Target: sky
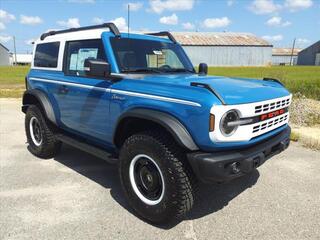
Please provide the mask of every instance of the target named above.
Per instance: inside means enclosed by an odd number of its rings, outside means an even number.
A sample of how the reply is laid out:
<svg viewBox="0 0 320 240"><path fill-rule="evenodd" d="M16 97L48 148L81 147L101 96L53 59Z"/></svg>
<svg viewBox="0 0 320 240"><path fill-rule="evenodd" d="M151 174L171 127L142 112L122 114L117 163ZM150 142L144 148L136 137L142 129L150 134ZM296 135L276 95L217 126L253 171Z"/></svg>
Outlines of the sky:
<svg viewBox="0 0 320 240"><path fill-rule="evenodd" d="M42 0L0 0L0 42L13 52L13 35L16 39L17 53L30 53L32 49L32 41L50 29L61 29L98 24L113 21L121 31L127 31L127 6L130 5L130 30L135 31L162 31L167 30L172 31L231 32L242 32L251 33L267 40L276 47L291 47L294 39L296 38L296 47L303 48L308 46L320 39L320 0L136 0Z"/></svg>

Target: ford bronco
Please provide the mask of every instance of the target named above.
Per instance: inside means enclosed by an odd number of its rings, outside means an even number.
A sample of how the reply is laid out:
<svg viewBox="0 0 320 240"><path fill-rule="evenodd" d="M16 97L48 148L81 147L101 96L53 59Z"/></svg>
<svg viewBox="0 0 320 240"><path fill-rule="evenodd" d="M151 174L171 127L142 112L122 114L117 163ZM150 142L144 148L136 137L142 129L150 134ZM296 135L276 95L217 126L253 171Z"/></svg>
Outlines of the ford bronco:
<svg viewBox="0 0 320 240"><path fill-rule="evenodd" d="M121 182L125 195L133 209L146 220L156 223L168 221L182 216L192 208L195 200L195 185L198 180L208 183L228 181L253 171L271 157L279 153L288 147L290 133L288 108L291 102L291 95L279 81L267 78L260 80L207 76L207 64L200 64L197 72L182 48L168 31L146 34L121 33L112 22L99 25L44 33L34 44L33 60L30 71L26 77L26 90L23 97L22 110L25 114L25 127L29 152L41 158L53 158L58 152L63 142L113 163L118 163Z"/></svg>

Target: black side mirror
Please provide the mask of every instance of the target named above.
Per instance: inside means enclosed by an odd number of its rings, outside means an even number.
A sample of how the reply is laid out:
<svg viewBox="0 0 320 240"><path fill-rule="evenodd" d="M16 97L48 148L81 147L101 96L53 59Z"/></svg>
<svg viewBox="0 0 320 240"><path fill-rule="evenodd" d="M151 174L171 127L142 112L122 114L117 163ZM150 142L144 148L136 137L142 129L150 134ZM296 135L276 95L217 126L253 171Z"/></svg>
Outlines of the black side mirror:
<svg viewBox="0 0 320 240"><path fill-rule="evenodd" d="M206 63L200 63L198 69L199 75L207 75L208 71L208 67Z"/></svg>
<svg viewBox="0 0 320 240"><path fill-rule="evenodd" d="M84 65L84 69L87 76L98 77L106 77L110 75L111 74L111 70L109 62L108 64L105 60L96 59L92 59L88 58L89 59L85 59Z"/></svg>

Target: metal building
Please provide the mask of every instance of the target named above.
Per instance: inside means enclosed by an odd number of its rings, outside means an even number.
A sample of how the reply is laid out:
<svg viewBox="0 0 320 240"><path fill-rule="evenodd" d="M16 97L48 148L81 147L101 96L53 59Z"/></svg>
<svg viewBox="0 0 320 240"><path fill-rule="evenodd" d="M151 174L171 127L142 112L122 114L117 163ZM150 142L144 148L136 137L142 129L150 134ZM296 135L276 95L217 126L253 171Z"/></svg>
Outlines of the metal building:
<svg viewBox="0 0 320 240"><path fill-rule="evenodd" d="M180 44L181 44L195 66L202 62L206 63L210 66L262 66L271 65L272 61L272 45L265 40L249 33L231 33L195 32L173 32L172 34Z"/></svg>
<svg viewBox="0 0 320 240"><path fill-rule="evenodd" d="M298 55L298 65L320 65L320 41L319 41L315 43L301 51Z"/></svg>
<svg viewBox="0 0 320 240"><path fill-rule="evenodd" d="M292 48L273 48L272 51L272 65L296 65L297 63L298 53L302 50L300 49L295 48L292 52Z"/></svg>
<svg viewBox="0 0 320 240"><path fill-rule="evenodd" d="M10 65L9 56L10 56L9 49L8 49L3 45L0 42L0 66L5 66Z"/></svg>
<svg viewBox="0 0 320 240"><path fill-rule="evenodd" d="M11 64L17 63L17 65L26 65L31 64L32 60L32 54L16 54L17 61L15 61L15 55L12 55L10 60Z"/></svg>

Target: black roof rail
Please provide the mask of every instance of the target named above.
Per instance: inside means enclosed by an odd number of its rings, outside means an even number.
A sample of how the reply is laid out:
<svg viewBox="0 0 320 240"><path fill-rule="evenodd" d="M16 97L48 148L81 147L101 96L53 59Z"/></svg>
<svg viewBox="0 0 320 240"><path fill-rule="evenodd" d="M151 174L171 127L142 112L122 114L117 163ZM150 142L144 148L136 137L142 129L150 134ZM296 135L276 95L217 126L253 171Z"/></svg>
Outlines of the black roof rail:
<svg viewBox="0 0 320 240"><path fill-rule="evenodd" d="M149 33L145 33L145 35L161 36L167 36L173 43L177 43L176 39L174 37L170 32L166 31L161 31L163 32Z"/></svg>
<svg viewBox="0 0 320 240"><path fill-rule="evenodd" d="M66 30L51 31L44 33L41 35L40 39L43 40L47 37L50 36L64 33L75 32L79 31L96 29L105 28L109 28L112 33L117 37L120 37L120 33L117 27L114 23L102 23L104 24L89 26L76 28L64 29Z"/></svg>

